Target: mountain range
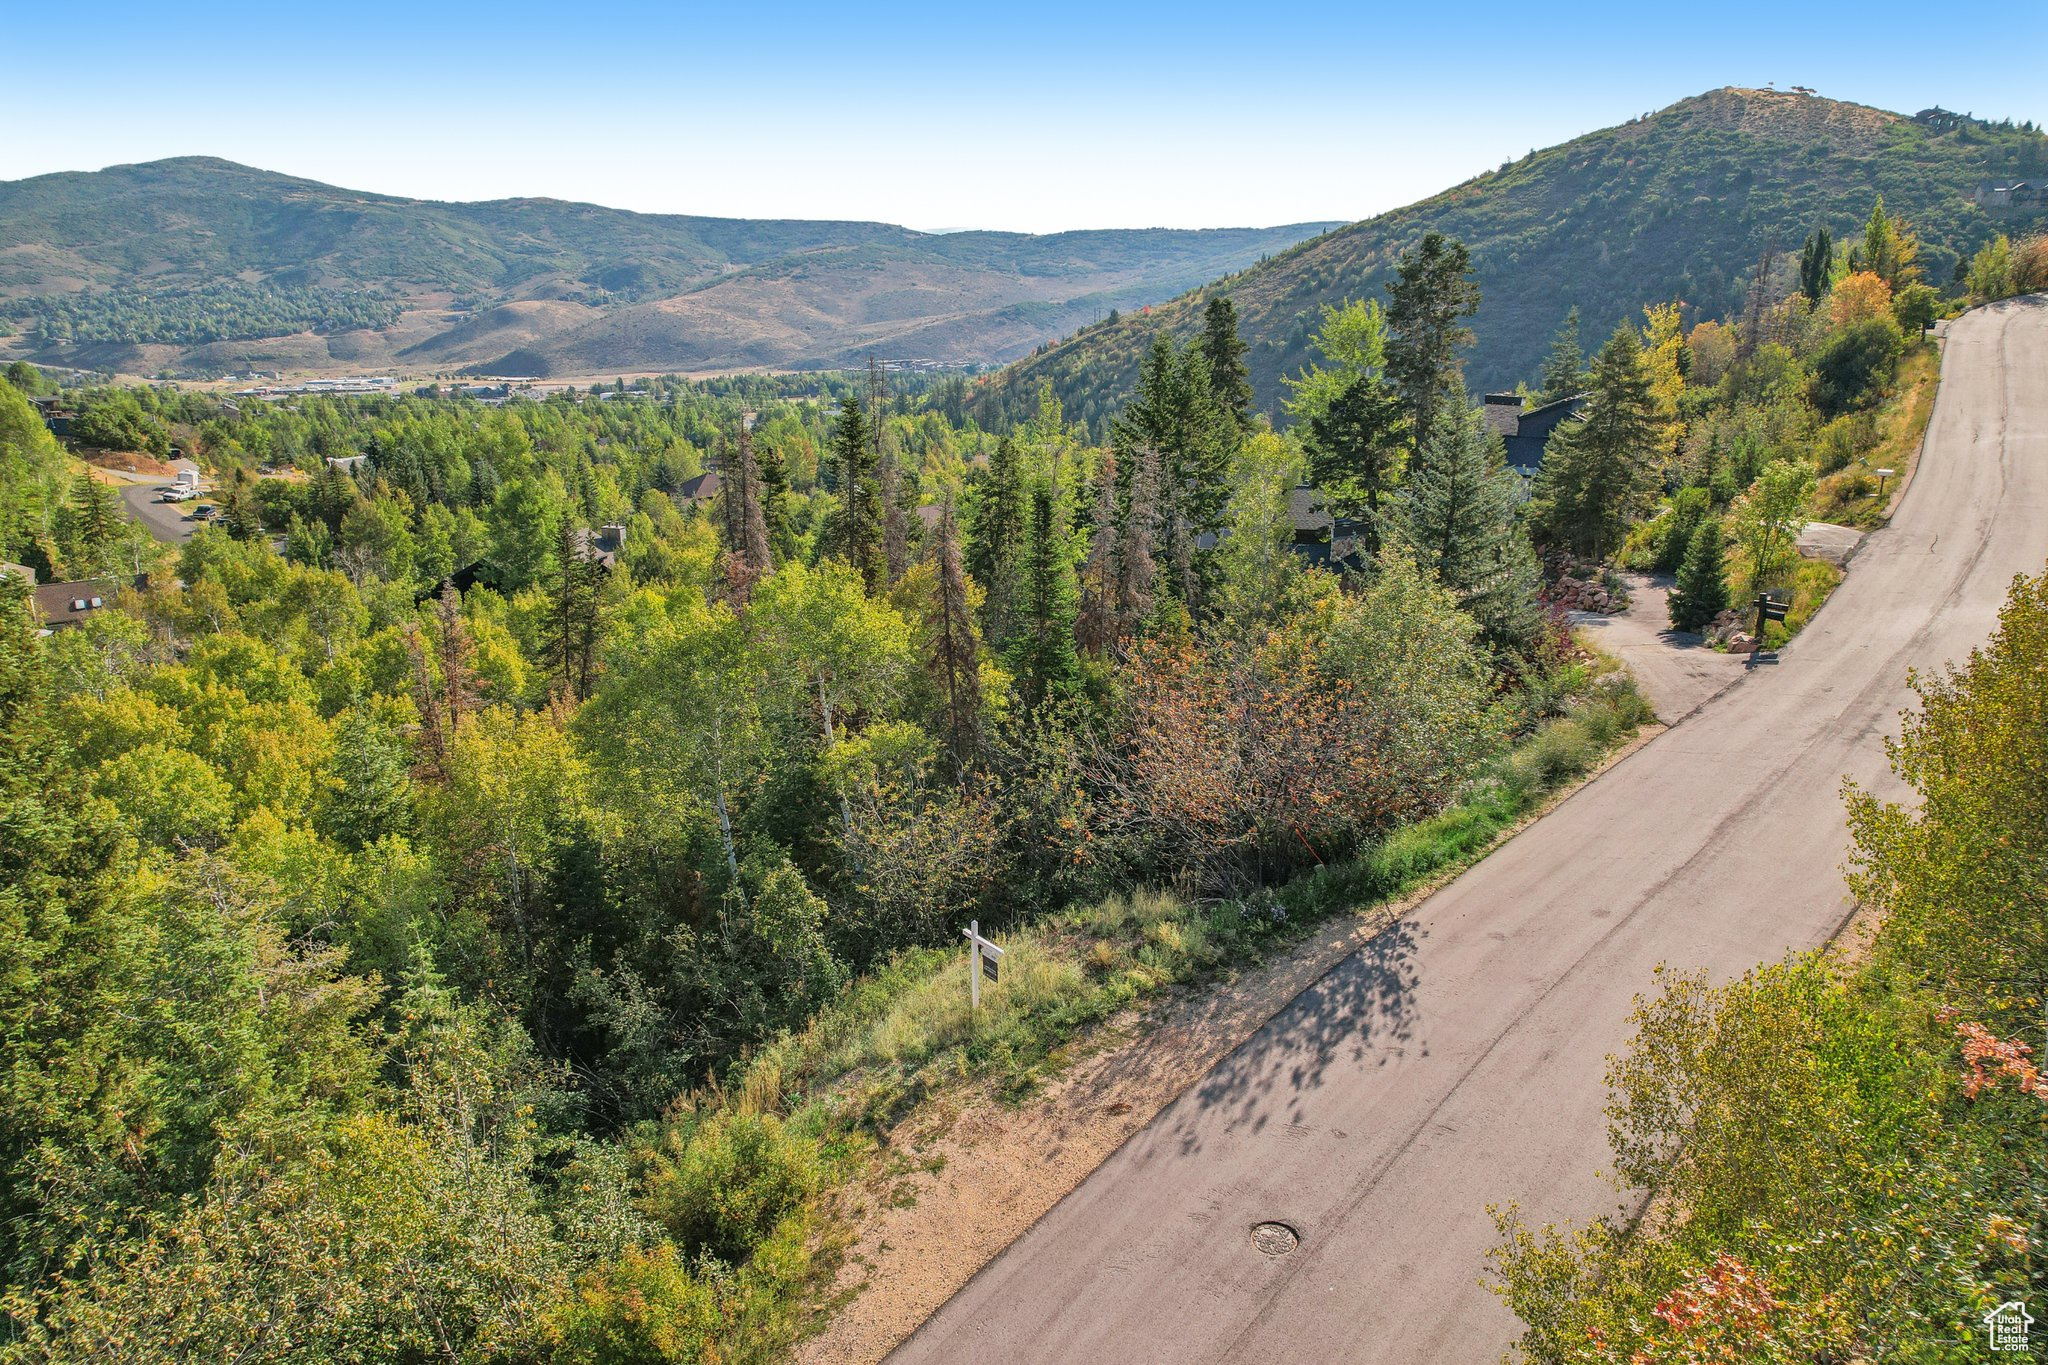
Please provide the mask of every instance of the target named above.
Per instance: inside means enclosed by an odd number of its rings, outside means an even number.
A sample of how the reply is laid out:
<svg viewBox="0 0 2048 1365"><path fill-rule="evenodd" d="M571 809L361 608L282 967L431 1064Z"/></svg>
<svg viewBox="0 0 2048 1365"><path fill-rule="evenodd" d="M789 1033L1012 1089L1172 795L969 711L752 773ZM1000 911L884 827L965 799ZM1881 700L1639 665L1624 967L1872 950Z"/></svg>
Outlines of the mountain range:
<svg viewBox="0 0 2048 1365"><path fill-rule="evenodd" d="M127 373L202 376L250 370L565 375L845 366L868 355L1009 367L980 381L984 417L1020 412L1049 379L1073 416L1098 430L1133 387L1139 359L1158 329L1191 337L1207 300L1226 292L1236 303L1259 407L1280 413L1284 377L1307 364L1322 306L1382 294L1400 253L1433 229L1467 242L1483 297L1468 372L1473 388L1504 387L1529 374L1568 308L1578 307L1588 347L1647 304L1681 299L1696 317L1737 312L1767 256L1783 271L1816 225L1852 237L1879 195L1920 234L1923 266L1937 284L1996 231L2015 235L2048 224L2038 187L2048 171L2048 139L2035 129L1930 110L1909 116L1795 91L1725 88L1516 159L1423 201L1352 225L1310 223L1263 229L923 233L887 224L648 215L545 199L444 203L355 192L201 156L0 183L0 334L0 356ZM2001 205L1987 190L2018 180L2034 185L2032 201Z"/></svg>
<svg viewBox="0 0 2048 1365"><path fill-rule="evenodd" d="M972 231L932 234L879 223L734 219L642 214L546 199L443 203L351 191L207 157L190 157L0 183L0 317L12 324L0 355L125 373L200 376L255 369L309 372L384 369L549 375L847 365L867 354L985 364L1007 361L1084 322L1172 296L1336 225L1323 223L1254 229L1081 231L1046 235Z"/></svg>
<svg viewBox="0 0 2048 1365"><path fill-rule="evenodd" d="M1826 225L1839 241L1859 233L1878 195L1918 233L1926 278L1945 286L1958 264L1996 233L2018 234L2048 225L2041 184L2048 171L2048 138L2030 126L1983 122L1935 108L1908 116L1795 91L1722 88L1510 162L1418 203L1325 234L1148 312L1094 325L984 381L984 416L1028 410L1040 381L1050 379L1070 415L1098 431L1135 384L1140 359L1159 329L1191 338L1210 297L1228 293L1238 312L1258 407L1282 414L1283 380L1313 359L1312 336L1324 305L1383 295L1399 255L1434 229L1467 243L1482 296L1467 373L1472 389L1505 388L1532 375L1569 308L1579 307L1588 350L1648 304L1682 300L1693 317L1725 317L1740 310L1767 252L1787 276L1808 232ZM2000 208L1988 190L2018 180L2032 183L2032 203Z"/></svg>

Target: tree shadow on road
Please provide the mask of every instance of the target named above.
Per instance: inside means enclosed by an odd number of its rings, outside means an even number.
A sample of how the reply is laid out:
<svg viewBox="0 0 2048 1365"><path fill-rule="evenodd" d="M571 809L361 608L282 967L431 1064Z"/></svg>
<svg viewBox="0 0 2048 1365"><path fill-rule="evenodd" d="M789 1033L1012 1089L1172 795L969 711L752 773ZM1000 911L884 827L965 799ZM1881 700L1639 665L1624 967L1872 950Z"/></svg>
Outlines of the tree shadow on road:
<svg viewBox="0 0 2048 1365"><path fill-rule="evenodd" d="M1415 957L1420 932L1414 923L1403 919L1330 970L1215 1067L1173 1108L1167 1130L1186 1155L1199 1150L1218 1110L1224 1111L1226 1129L1260 1133L1271 1123L1301 1123L1305 1095L1320 1087L1333 1061L1361 1062L1376 1054L1380 1065L1405 1054L1414 1032Z"/></svg>

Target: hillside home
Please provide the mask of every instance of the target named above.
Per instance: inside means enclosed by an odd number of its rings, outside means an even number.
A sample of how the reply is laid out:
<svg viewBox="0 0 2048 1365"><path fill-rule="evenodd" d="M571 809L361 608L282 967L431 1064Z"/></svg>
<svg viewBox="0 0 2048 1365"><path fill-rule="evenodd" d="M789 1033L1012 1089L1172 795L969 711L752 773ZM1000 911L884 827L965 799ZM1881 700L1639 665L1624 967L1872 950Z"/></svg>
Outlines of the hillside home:
<svg viewBox="0 0 2048 1365"><path fill-rule="evenodd" d="M1526 479L1533 479L1540 468L1551 435L1560 423L1579 414L1586 402L1586 395L1576 395L1555 401L1524 412L1520 395L1513 393L1489 393L1484 397L1483 412L1488 425L1502 437L1507 465Z"/></svg>
<svg viewBox="0 0 2048 1365"><path fill-rule="evenodd" d="M52 583L35 586L32 590L33 607L43 634L80 625L93 612L111 606L120 590L125 586L140 592L148 590L149 578L146 573L127 578L113 578Z"/></svg>
<svg viewBox="0 0 2048 1365"><path fill-rule="evenodd" d="M2048 201L2048 181L2008 179L1980 183L1972 193L1972 202L1982 208L1993 211L2041 209Z"/></svg>
<svg viewBox="0 0 2048 1365"><path fill-rule="evenodd" d="M707 503L716 497L721 483L717 469L710 469L684 482L678 490L678 501L687 505Z"/></svg>

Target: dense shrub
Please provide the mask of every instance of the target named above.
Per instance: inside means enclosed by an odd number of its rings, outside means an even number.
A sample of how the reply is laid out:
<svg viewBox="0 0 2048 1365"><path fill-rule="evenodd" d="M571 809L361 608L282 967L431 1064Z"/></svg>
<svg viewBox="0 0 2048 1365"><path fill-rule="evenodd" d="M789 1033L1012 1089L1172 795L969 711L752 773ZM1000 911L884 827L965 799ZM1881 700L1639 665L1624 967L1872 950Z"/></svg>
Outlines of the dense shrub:
<svg viewBox="0 0 2048 1365"><path fill-rule="evenodd" d="M660 1144L650 1151L645 1208L687 1253L708 1255L731 1265L742 1264L784 1219L800 1213L816 1190L820 1170L815 1144L791 1132L774 1116L720 1111L698 1122L669 1125Z"/></svg>
<svg viewBox="0 0 2048 1365"><path fill-rule="evenodd" d="M1892 375L1903 346L1903 337L1895 321L1887 315L1858 323L1844 330L1824 348L1814 362L1814 398L1824 414L1837 415L1874 401Z"/></svg>

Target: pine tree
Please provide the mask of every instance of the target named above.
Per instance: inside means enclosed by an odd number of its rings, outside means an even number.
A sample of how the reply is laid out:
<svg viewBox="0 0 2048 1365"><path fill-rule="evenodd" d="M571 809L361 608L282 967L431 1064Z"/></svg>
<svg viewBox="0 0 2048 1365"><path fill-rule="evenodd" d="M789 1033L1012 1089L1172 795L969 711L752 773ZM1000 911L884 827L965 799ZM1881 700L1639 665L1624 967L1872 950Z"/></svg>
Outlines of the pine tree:
<svg viewBox="0 0 2048 1365"><path fill-rule="evenodd" d="M1723 536L1719 519L1710 516L1701 520L1692 533L1668 606L1672 626L1679 631L1699 632L1709 625L1729 605L1723 564Z"/></svg>
<svg viewBox="0 0 2048 1365"><path fill-rule="evenodd" d="M1876 274L1890 285L1895 293L1919 279L1920 271L1916 263L1919 247L1918 239L1908 228L1904 220L1887 213L1882 194L1878 194L1865 229L1861 259L1862 268Z"/></svg>
<svg viewBox="0 0 2048 1365"><path fill-rule="evenodd" d="M983 485L970 543L969 566L973 579L984 588L982 627L985 638L997 649L1007 646L1012 631L1017 573L1026 529L1027 505L1018 452L1013 438L1006 436L997 441Z"/></svg>
<svg viewBox="0 0 2048 1365"><path fill-rule="evenodd" d="M237 467L230 476L227 488L221 499L221 524L229 535L238 540L247 542L259 539L262 534L261 520L251 489L247 470Z"/></svg>
<svg viewBox="0 0 2048 1365"><path fill-rule="evenodd" d="M759 501L770 546L787 558L793 548L790 542L792 533L788 500L790 489L787 461L779 447L773 444L756 446L754 453L759 473ZM743 415L743 421L751 422L751 414Z"/></svg>
<svg viewBox="0 0 2048 1365"><path fill-rule="evenodd" d="M1137 392L1113 427L1114 442L1126 460L1147 449L1158 456L1158 553L1163 557L1167 591L1192 610L1201 606L1210 572L1201 545L1220 531L1227 492L1228 455L1236 434L1228 433L1211 389L1208 366L1197 347L1182 348L1161 333L1142 364Z"/></svg>
<svg viewBox="0 0 2048 1365"><path fill-rule="evenodd" d="M1828 290L1833 259L1833 241L1828 228L1824 225L1817 227L1806 239L1801 251L1799 262L1799 289L1810 302L1818 302Z"/></svg>
<svg viewBox="0 0 2048 1365"><path fill-rule="evenodd" d="M1479 621L1496 647L1521 649L1533 642L1540 622L1534 600L1539 577L1535 559L1519 521L1519 477L1505 467L1502 443L1479 412L1463 407L1446 413L1413 462L1391 517L1398 540L1411 552L1417 562L1457 595L1461 607Z"/></svg>
<svg viewBox="0 0 2048 1365"><path fill-rule="evenodd" d="M1120 556L1119 537L1122 521L1119 511L1120 474L1113 448L1102 452L1095 476L1095 500L1091 518L1089 550L1080 575L1080 606L1076 632L1078 644L1083 651L1098 657L1108 652L1118 640L1117 565Z"/></svg>
<svg viewBox="0 0 2048 1365"><path fill-rule="evenodd" d="M731 455L725 460L718 492L723 573L727 598L737 607L744 605L754 584L774 570L768 530L761 498L761 483L750 431L743 421Z"/></svg>
<svg viewBox="0 0 2048 1365"><path fill-rule="evenodd" d="M937 683L945 711L945 738L957 781L964 782L980 749L980 645L974 626L969 584L962 561L960 532L951 498L942 502L932 547L938 573L937 611L928 666Z"/></svg>
<svg viewBox="0 0 2048 1365"><path fill-rule="evenodd" d="M1155 452L1142 448L1118 463L1120 487L1117 510L1115 638L1127 639L1136 635L1152 609L1156 568L1153 556L1157 511L1158 460Z"/></svg>
<svg viewBox="0 0 2048 1365"><path fill-rule="evenodd" d="M437 778L446 780L448 752L464 717L475 707L476 695L473 642L461 613L461 596L452 583L444 582L435 605L433 659L437 669L429 667L429 655L418 623L408 623L404 635L413 678L413 696L428 770Z"/></svg>
<svg viewBox="0 0 2048 1365"><path fill-rule="evenodd" d="M1027 708L1070 695L1078 684L1080 669L1073 632L1078 612L1078 592L1065 501L1049 478L1035 479L1029 491L1029 528L1022 567L1018 633L1010 645L1008 661Z"/></svg>
<svg viewBox="0 0 2048 1365"><path fill-rule="evenodd" d="M884 586L886 571L882 542L881 497L868 423L859 398L851 393L842 400L833 435L833 454L839 469L841 504L832 538L834 550L860 573L870 592L877 592Z"/></svg>
<svg viewBox="0 0 2048 1365"><path fill-rule="evenodd" d="M122 519L119 507L119 496L111 487L97 482L87 473L80 473L73 483L71 500L77 529L77 539L85 554L89 573L104 572L108 556L121 533Z"/></svg>
<svg viewBox="0 0 2048 1365"><path fill-rule="evenodd" d="M1588 402L1583 419L1562 425L1550 440L1537 481L1532 508L1532 526L1541 541L1600 562L1614 551L1652 483L1653 464L1662 433L1652 389L1652 379L1636 330L1624 321L1596 356L1590 378Z"/></svg>
<svg viewBox="0 0 2048 1365"><path fill-rule="evenodd" d="M1400 470L1402 441L1407 429L1404 404L1380 376L1368 373L1359 377L1337 395L1324 411L1312 415L1308 421L1309 477L1324 494L1333 513L1357 522L1359 540L1366 558L1376 558L1382 541L1382 502Z"/></svg>
<svg viewBox="0 0 2048 1365"><path fill-rule="evenodd" d="M1217 296L1208 302L1205 312L1201 350L1208 369L1212 396L1219 407L1232 421L1238 431L1243 432L1250 427L1253 396L1245 355L1247 347L1240 334L1234 303L1228 296Z"/></svg>
<svg viewBox="0 0 2048 1365"><path fill-rule="evenodd" d="M1476 313L1481 295L1471 276L1470 250L1462 243L1433 231L1426 233L1418 247L1402 255L1397 267L1397 278L1388 285L1386 375L1406 408L1412 439L1417 447L1427 440L1438 413L1443 410L1462 373L1458 351L1470 344L1473 335L1461 320Z"/></svg>
<svg viewBox="0 0 2048 1365"><path fill-rule="evenodd" d="M555 679L555 688L580 703L588 698L595 679L597 650L601 628L601 570L588 547L588 532L575 528L569 519L561 527L547 615L541 622L541 659Z"/></svg>
<svg viewBox="0 0 2048 1365"><path fill-rule="evenodd" d="M1580 332L1580 312L1575 304L1569 310L1562 325L1553 340L1542 369L1539 398L1541 402L1548 403L1573 396L1583 391L1586 379L1585 362Z"/></svg>
<svg viewBox="0 0 2048 1365"><path fill-rule="evenodd" d="M886 583L894 584L909 565L908 517L903 503L900 461L895 445L887 439L888 395L886 374L872 351L868 358L867 398L872 466L876 476L882 555Z"/></svg>

